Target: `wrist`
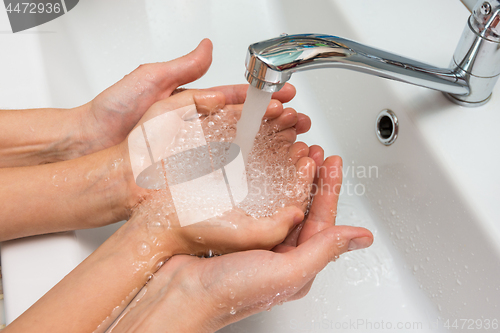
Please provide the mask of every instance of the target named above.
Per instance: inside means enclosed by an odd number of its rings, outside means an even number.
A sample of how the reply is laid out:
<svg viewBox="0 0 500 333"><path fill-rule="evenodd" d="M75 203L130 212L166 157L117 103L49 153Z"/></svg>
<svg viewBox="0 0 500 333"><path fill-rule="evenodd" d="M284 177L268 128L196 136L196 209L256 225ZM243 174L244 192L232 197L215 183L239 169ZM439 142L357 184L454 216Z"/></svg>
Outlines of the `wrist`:
<svg viewBox="0 0 500 333"><path fill-rule="evenodd" d="M58 127L58 133L60 133L58 140L49 150L42 152L48 154L47 164L48 163L71 160L86 155L87 147L87 143L82 138L80 134L80 129L82 125L80 116L81 112L79 107L69 109L61 110L67 119L62 124L62 128ZM51 158L53 154L57 154L56 158Z"/></svg>
<svg viewBox="0 0 500 333"><path fill-rule="evenodd" d="M81 135L80 130L82 126L81 107L67 109L50 109L44 113L50 112L45 117L59 118L62 120L49 126L42 130L47 132L48 140L39 151L38 155L41 162L37 164L51 163L70 160L83 156L87 154L87 143ZM51 138L49 132L53 133L54 137Z"/></svg>
<svg viewBox="0 0 500 333"><path fill-rule="evenodd" d="M116 207L119 220L127 220L131 217L134 210L144 199L151 191L137 185L135 181L130 161L127 142L125 140L123 143L107 149L109 152L106 163L110 171L110 180L113 180L118 186L113 187L113 192L109 195L118 198Z"/></svg>
<svg viewBox="0 0 500 333"><path fill-rule="evenodd" d="M96 118L92 119L91 114L91 102L74 108L76 121L80 124L78 128L78 138L80 142L84 143L81 148L80 152L81 156L93 153L104 149L109 147L104 146L99 144L98 138L95 132L95 124Z"/></svg>
<svg viewBox="0 0 500 333"><path fill-rule="evenodd" d="M137 252L141 252L148 261L154 261L153 266L177 254L182 253L184 249L175 229L172 228L168 216L164 216L159 212L153 212L147 207L142 206L138 209L135 209L126 224L122 227L125 237L132 239L138 244ZM157 270L154 268L153 273Z"/></svg>
<svg viewBox="0 0 500 333"><path fill-rule="evenodd" d="M201 284L200 279L196 277L199 272L190 270L190 265L183 265L179 271L175 270L175 264L171 268L169 264L161 270L167 269L171 271L167 274L172 275L171 281L167 283L168 287L163 290L168 290L162 298L162 313L170 313L169 321L174 332L191 332L210 333L215 332L225 326L225 322L220 314L220 309L218 309L211 296Z"/></svg>

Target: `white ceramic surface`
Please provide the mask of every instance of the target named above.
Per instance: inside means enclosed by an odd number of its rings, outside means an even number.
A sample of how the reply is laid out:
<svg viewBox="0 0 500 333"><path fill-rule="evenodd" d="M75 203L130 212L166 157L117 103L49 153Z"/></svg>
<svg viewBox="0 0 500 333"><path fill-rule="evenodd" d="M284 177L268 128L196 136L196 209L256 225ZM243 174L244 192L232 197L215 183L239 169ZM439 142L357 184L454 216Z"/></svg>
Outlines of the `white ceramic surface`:
<svg viewBox="0 0 500 333"><path fill-rule="evenodd" d="M313 128L301 138L309 144L321 144L328 154L340 154L350 171L344 181L346 189L340 199L338 224L361 225L373 230L376 240L371 248L345 255L319 275L309 295L300 301L289 303L225 328L221 332L319 332L340 331L383 332L382 325L392 324L392 331L417 332L441 332L447 320L500 320L500 292L498 280L500 273L500 183L498 146L500 142L500 85L488 105L473 110L451 104L440 93L343 70L324 70L295 74L291 81L299 90L291 105L312 117ZM339 35L440 66L448 66L469 13L459 1L441 0L400 1L396 0L357 0L303 1L295 0L217 1L189 0L177 1L87 0L81 2L69 13L53 21L23 33L10 34L6 13L0 10L0 37L3 50L0 54L2 108L71 107L84 103L142 63L169 60L188 52L205 36L214 42L214 63L206 76L190 87L202 87L243 82L245 51L250 43L277 36L282 32L297 33L315 32ZM112 226L106 228L27 238L2 244L2 262L7 321L12 321L71 270L117 228ZM391 147L383 146L376 138L374 129L377 113L388 108L396 113L400 122L399 138ZM371 178L358 177L350 172L375 166Z"/></svg>

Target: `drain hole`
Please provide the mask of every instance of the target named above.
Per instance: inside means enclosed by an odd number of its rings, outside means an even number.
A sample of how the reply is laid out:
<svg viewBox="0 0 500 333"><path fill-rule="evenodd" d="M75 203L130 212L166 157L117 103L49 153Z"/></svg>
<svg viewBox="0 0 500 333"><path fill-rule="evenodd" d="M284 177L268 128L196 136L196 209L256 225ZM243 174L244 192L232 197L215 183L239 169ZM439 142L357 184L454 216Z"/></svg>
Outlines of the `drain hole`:
<svg viewBox="0 0 500 333"><path fill-rule="evenodd" d="M389 139L391 136L393 132L393 125L392 121L389 116L383 116L380 120L379 126L379 130L380 136L384 139Z"/></svg>
<svg viewBox="0 0 500 333"><path fill-rule="evenodd" d="M382 144L386 145L390 145L397 139L398 133L399 125L397 117L393 111L389 110L384 110L378 114L376 125L376 133L379 140Z"/></svg>

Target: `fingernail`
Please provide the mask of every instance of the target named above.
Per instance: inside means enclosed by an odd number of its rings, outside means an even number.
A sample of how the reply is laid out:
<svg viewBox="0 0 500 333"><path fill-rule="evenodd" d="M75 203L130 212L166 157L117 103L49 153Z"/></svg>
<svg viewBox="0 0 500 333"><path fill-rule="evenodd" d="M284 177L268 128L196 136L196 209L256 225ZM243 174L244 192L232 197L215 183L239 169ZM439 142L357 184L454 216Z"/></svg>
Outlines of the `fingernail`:
<svg viewBox="0 0 500 333"><path fill-rule="evenodd" d="M368 237L361 237L357 238L351 239L348 245L348 251L350 251L362 249L369 247L372 243L372 238Z"/></svg>

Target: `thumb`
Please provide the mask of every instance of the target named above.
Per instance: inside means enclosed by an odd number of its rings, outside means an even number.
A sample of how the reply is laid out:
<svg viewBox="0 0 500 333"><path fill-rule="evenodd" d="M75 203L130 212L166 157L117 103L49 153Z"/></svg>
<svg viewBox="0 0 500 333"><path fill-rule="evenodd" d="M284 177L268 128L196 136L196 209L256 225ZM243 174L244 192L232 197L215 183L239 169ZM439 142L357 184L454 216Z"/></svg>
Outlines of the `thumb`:
<svg viewBox="0 0 500 333"><path fill-rule="evenodd" d="M150 83L157 89L159 94L158 99L168 98L174 89L182 85L195 81L204 75L208 70L212 61L212 53L213 47L212 42L208 39L203 39L200 43L193 51L179 58L166 62L149 64L143 65L136 69L132 74L132 80L134 77L149 79Z"/></svg>
<svg viewBox="0 0 500 333"><path fill-rule="evenodd" d="M304 285L323 269L329 262L334 261L345 252L369 247L373 242L373 235L369 230L360 227L342 226L332 226L316 234L295 249L284 254L296 268L301 270L301 274L296 274L302 281Z"/></svg>
<svg viewBox="0 0 500 333"><path fill-rule="evenodd" d="M204 39L197 47L196 49L181 57L167 62L145 64L141 65L132 72L97 96L93 103L105 108L115 110L121 113L125 113L129 111L135 111L141 116L152 104L159 100L168 98L175 89L180 86L196 80L204 75L210 67L212 60L212 42L208 39ZM137 110L143 110L138 113Z"/></svg>
<svg viewBox="0 0 500 333"><path fill-rule="evenodd" d="M197 47L196 49L181 57L166 63L160 63L156 69L159 80L163 80L163 88L173 90L179 86L192 82L202 77L208 70L212 61L212 53L213 47L212 42L208 39L203 39Z"/></svg>
<svg viewBox="0 0 500 333"><path fill-rule="evenodd" d="M212 42L208 39L204 39L195 50L184 56L168 62L145 64L140 66L131 73L104 91L89 103L95 118L101 123L115 123L122 131L112 139L112 145L120 142L137 123L149 107L158 101L167 98L179 86L196 80L205 74L210 66L212 59Z"/></svg>

